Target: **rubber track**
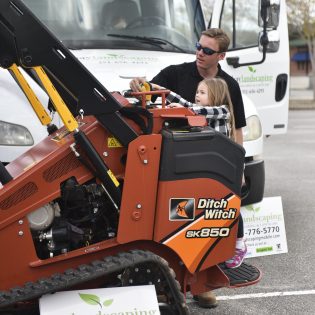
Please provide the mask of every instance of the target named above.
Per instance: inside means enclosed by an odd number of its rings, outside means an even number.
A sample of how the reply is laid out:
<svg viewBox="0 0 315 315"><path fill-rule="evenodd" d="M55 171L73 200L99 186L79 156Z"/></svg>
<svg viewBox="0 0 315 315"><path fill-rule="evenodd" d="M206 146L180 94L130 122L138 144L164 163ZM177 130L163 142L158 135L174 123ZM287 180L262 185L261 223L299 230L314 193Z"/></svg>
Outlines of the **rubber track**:
<svg viewBox="0 0 315 315"><path fill-rule="evenodd" d="M17 287L13 288L9 291L0 291L0 309L14 304L20 302L36 299L45 294L66 290L73 286L80 284L114 273L122 271L127 268L132 267L137 264L150 263L156 264L164 276L167 283L167 295L172 298L172 306L178 315L188 315L189 311L186 305L184 296L180 290L180 285L175 278L175 273L169 266L166 260L151 252L140 250L131 250L133 251L123 252L116 255L106 257L102 260L93 261L89 264L80 265L75 269L71 269L67 270L62 273L55 274L48 278L41 279L35 282L28 282L22 287Z"/></svg>

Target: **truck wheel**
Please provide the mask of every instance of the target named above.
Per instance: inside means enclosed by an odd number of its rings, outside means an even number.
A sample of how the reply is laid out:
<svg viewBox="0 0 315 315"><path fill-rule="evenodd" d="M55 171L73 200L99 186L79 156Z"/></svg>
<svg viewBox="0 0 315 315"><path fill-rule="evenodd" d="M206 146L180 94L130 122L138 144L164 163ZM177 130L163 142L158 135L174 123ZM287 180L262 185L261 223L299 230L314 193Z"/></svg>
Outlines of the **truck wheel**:
<svg viewBox="0 0 315 315"><path fill-rule="evenodd" d="M242 200L241 205L243 206L259 202L263 199L264 193L265 179L265 175L264 160L259 160L255 161L246 162L244 171L245 179L248 188L248 192Z"/></svg>

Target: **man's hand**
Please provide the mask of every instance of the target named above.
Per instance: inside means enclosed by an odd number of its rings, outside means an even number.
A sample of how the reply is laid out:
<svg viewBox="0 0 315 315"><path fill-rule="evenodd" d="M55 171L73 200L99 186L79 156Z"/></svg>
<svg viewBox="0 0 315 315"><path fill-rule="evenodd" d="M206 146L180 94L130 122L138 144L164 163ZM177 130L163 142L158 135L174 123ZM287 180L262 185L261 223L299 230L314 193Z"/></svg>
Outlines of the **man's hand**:
<svg viewBox="0 0 315 315"><path fill-rule="evenodd" d="M140 92L142 91L141 86L143 84L147 81L146 80L144 77L137 77L133 79L132 79L129 84L130 87L132 91L136 92Z"/></svg>

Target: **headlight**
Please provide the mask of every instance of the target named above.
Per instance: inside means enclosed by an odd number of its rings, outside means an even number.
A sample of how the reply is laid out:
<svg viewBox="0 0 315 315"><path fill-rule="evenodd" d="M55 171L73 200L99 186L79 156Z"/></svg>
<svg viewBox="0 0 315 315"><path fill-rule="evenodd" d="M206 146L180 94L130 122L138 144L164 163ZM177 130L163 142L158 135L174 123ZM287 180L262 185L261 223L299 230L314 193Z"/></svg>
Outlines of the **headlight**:
<svg viewBox="0 0 315 315"><path fill-rule="evenodd" d="M30 146L34 144L34 141L31 134L28 129L23 126L18 125L2 121L0 121L0 145L15 146Z"/></svg>
<svg viewBox="0 0 315 315"><path fill-rule="evenodd" d="M250 141L255 140L261 137L262 134L262 130L260 120L258 116L254 115L255 116L251 116L246 119L246 127L243 128L243 140L246 141Z"/></svg>

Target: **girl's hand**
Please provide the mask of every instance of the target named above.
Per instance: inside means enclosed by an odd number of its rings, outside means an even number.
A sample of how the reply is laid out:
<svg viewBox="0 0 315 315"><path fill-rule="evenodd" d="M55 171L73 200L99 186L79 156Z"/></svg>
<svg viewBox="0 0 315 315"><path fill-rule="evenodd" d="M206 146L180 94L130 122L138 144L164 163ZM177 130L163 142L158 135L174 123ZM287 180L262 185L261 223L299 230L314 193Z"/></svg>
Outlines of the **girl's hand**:
<svg viewBox="0 0 315 315"><path fill-rule="evenodd" d="M184 106L178 103L172 103L167 106L169 108L179 108L184 107Z"/></svg>

